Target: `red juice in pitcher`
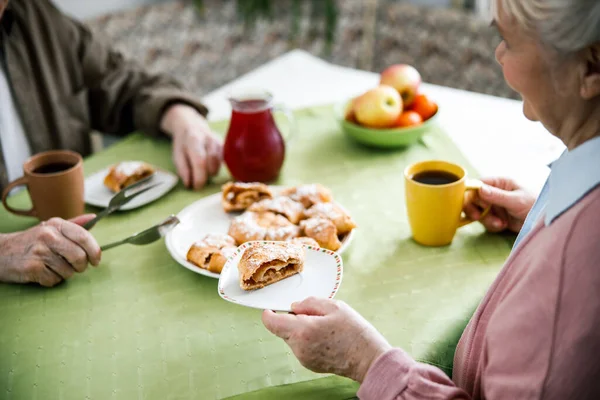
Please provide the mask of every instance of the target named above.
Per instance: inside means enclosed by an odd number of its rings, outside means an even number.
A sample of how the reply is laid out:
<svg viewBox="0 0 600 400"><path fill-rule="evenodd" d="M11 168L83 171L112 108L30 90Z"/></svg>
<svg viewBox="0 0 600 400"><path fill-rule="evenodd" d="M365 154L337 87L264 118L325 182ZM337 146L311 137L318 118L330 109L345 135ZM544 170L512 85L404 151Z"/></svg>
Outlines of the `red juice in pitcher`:
<svg viewBox="0 0 600 400"><path fill-rule="evenodd" d="M231 119L224 145L224 160L231 174L237 181L246 182L272 182L278 177L285 158L285 142L275 122L272 112L273 108L271 95L265 92L249 94L245 96L231 97L232 113Z"/></svg>

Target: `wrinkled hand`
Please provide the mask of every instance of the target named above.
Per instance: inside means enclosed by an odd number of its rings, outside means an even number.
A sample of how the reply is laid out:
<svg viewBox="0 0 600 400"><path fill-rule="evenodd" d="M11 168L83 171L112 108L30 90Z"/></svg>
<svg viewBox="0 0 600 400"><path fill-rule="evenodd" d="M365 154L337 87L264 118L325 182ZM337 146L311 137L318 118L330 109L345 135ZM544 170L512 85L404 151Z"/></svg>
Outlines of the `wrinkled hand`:
<svg viewBox="0 0 600 400"><path fill-rule="evenodd" d="M290 347L303 366L315 372L322 373L331 373L351 378L359 382L363 381L370 366L380 355L391 349L390 345L376 329L348 305L342 302L326 299L308 298L302 302L293 304L292 308L293 314L277 314L271 311L264 311L262 318L264 324L267 329L284 340Z"/></svg>
<svg viewBox="0 0 600 400"><path fill-rule="evenodd" d="M222 160L222 144L220 140L211 130L205 118L192 107L181 104L177 104L168 108L163 117L161 123L162 130L170 134L173 139L173 160L179 175L186 187L199 190L206 184L209 178L218 174Z"/></svg>
<svg viewBox="0 0 600 400"><path fill-rule="evenodd" d="M519 233L528 214L536 201L536 197L526 191L512 180L505 178L489 178L481 180L486 184L479 191L477 196L467 200L464 206L464 211L468 217L478 221L481 215L481 210L486 208L491 205L493 209L480 222L491 232L500 232L507 229L515 233Z"/></svg>
<svg viewBox="0 0 600 400"><path fill-rule="evenodd" d="M49 288L69 278L75 273L85 271L89 263L95 266L99 264L101 256L101 250L93 236L81 226L92 219L95 215L84 215L68 221L57 218L51 219L25 231L0 236L0 281L14 283L38 283Z"/></svg>

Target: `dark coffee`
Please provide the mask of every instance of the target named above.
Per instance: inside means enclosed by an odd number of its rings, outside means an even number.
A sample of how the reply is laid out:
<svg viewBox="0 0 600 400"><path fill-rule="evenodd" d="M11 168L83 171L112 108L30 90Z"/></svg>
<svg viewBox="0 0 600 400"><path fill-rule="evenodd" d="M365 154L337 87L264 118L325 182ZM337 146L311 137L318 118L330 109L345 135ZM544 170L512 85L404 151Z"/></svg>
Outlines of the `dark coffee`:
<svg viewBox="0 0 600 400"><path fill-rule="evenodd" d="M34 170L33 172L37 174L48 174L60 172L67 170L73 167L75 165L73 164L61 162L56 162L58 163L52 163L41 166L35 169Z"/></svg>
<svg viewBox="0 0 600 400"><path fill-rule="evenodd" d="M413 175L412 179L417 182L428 185L443 185L452 183L457 181L461 178L449 172L440 170L431 170L417 173L418 174Z"/></svg>

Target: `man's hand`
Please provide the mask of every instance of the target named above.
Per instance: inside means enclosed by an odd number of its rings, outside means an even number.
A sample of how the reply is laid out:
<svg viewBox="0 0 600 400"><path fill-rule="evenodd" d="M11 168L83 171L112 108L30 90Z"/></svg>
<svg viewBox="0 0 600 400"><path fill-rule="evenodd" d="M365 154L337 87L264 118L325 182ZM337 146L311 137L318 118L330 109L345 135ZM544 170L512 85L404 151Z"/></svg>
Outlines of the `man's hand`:
<svg viewBox="0 0 600 400"><path fill-rule="evenodd" d="M207 182L209 178L218 174L222 160L222 144L220 140L211 130L205 118L192 107L182 104L174 104L166 110L161 121L161 129L173 137L173 160L178 172L185 186L197 190L201 189Z"/></svg>
<svg viewBox="0 0 600 400"><path fill-rule="evenodd" d="M90 263L95 266L99 264L101 257L100 247L92 235L81 226L92 219L95 215L84 215L68 221L57 218L53 218L25 231L3 235L0 235L0 281L14 283L38 283L49 288L69 278L74 274L84 272Z"/></svg>

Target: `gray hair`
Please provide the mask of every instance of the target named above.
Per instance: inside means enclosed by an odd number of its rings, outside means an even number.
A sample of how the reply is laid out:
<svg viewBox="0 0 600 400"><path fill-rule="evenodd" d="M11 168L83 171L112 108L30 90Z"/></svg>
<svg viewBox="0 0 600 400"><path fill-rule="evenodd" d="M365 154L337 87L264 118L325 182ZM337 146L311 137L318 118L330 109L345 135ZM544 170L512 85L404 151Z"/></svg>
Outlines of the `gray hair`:
<svg viewBox="0 0 600 400"><path fill-rule="evenodd" d="M575 53L589 46L600 42L600 0L492 0L492 12L495 18L498 18L498 10L500 6L505 14L515 19L520 26L537 33L543 44L555 50L560 54L566 55Z"/></svg>

